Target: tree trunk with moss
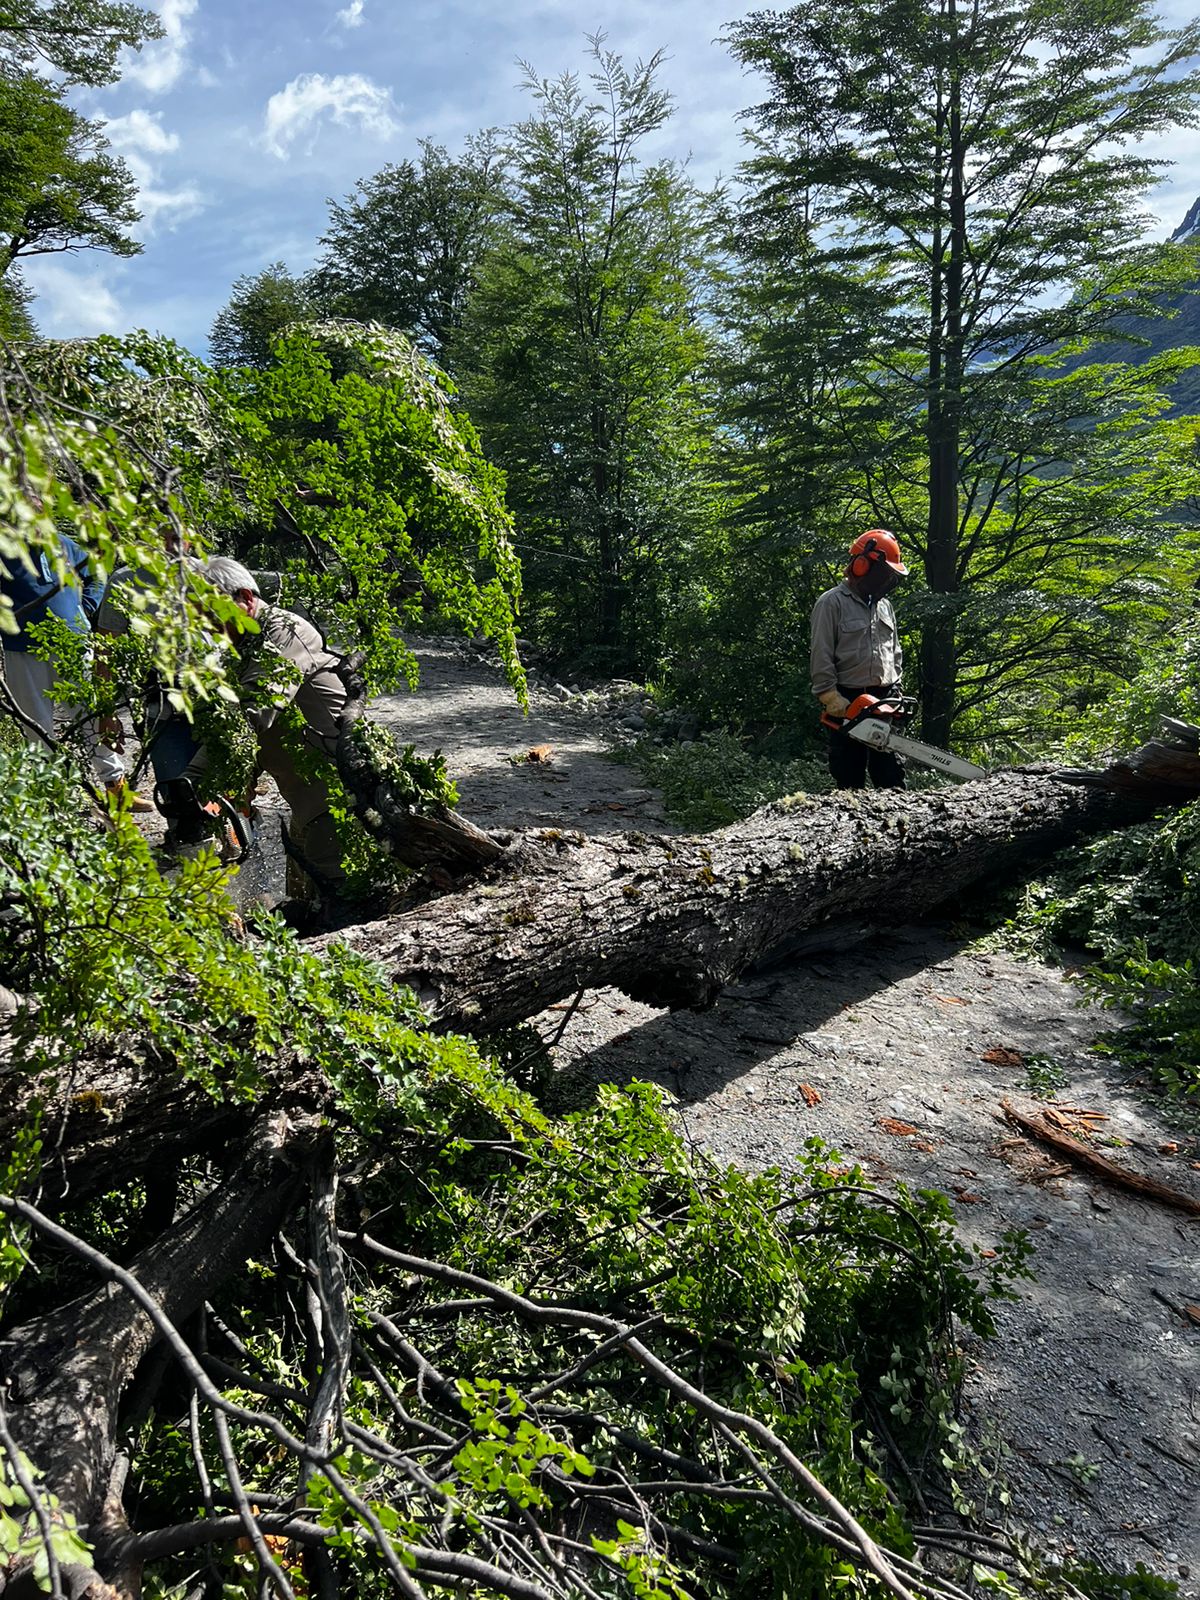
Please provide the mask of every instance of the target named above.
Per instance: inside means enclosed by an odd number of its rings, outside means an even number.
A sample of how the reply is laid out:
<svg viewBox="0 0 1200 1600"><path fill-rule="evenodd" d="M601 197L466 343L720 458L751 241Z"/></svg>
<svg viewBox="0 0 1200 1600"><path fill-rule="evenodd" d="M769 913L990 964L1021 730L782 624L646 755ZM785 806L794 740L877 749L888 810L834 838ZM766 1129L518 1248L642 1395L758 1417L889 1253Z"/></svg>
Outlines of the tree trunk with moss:
<svg viewBox="0 0 1200 1600"><path fill-rule="evenodd" d="M810 952L844 939L849 929L901 923L923 915L972 885L1003 873L1013 874L1075 839L1144 819L1163 801L1163 790L1110 789L1065 781L1049 773L1011 771L950 790L798 796L715 833L694 837L662 837L635 833L608 840L553 829L527 836L485 884L476 884L404 915L344 930L336 936L384 965L398 981L414 988L444 1028L472 1031L509 1026L582 989L613 984L638 1001L665 1007L703 1007L741 973L755 964Z"/></svg>

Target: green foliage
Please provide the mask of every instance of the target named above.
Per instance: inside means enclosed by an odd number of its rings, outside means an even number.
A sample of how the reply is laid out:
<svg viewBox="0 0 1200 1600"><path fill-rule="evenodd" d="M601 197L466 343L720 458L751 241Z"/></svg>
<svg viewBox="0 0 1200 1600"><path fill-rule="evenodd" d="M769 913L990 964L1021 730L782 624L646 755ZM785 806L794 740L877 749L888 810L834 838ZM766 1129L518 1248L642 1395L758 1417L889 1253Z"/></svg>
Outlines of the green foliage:
<svg viewBox="0 0 1200 1600"><path fill-rule="evenodd" d="M16 268L12 268L0 282L0 336L13 343L18 343L36 338L37 330L30 309L34 295Z"/></svg>
<svg viewBox="0 0 1200 1600"><path fill-rule="evenodd" d="M460 157L427 140L420 141L420 160L389 165L358 184L342 204L331 203L328 229L321 239L323 255L311 279L312 289L335 315L378 322L408 335L427 356L452 372L452 345L476 277L479 261L492 235L503 192L503 164L492 135L485 133L469 139Z"/></svg>
<svg viewBox="0 0 1200 1600"><path fill-rule="evenodd" d="M542 642L576 666L607 674L650 667L658 653L662 626L693 541L713 509L707 451L711 433L703 371L708 347L700 309L710 255L702 196L672 163L644 161L645 149L669 118L670 98L657 82L661 55L630 69L597 38L591 41L591 91L574 73L545 81L527 69L525 84L537 111L508 133L505 206L450 356L485 443L506 471L509 497L521 529L527 577L526 624Z"/></svg>
<svg viewBox="0 0 1200 1600"><path fill-rule="evenodd" d="M773 522L769 528L744 519L736 500L731 496L711 525L700 532L682 568L677 595L664 624L662 674L671 696L709 722L736 728L783 727L803 734L815 729L817 711L810 684L807 621L817 594L831 582L834 568L826 562L827 545L808 531ZM736 471L729 447L722 462L724 471Z"/></svg>
<svg viewBox="0 0 1200 1600"><path fill-rule="evenodd" d="M36 1486L41 1475L25 1455L18 1451L15 1461L6 1453L0 1454L0 1574L29 1562L37 1587L48 1594L51 1590L50 1559L39 1519L21 1478L34 1490L50 1529L49 1549L60 1566L90 1561L90 1549L82 1538L74 1518L62 1511L57 1496Z"/></svg>
<svg viewBox="0 0 1200 1600"><path fill-rule="evenodd" d="M34 1118L18 1130L13 1146L0 1165L0 1193L11 1194L22 1192L35 1184L39 1173L42 1145L36 1113ZM0 1306L4 1305L5 1291L20 1275L29 1261L24 1244L27 1231L6 1217L0 1218Z"/></svg>
<svg viewBox="0 0 1200 1600"><path fill-rule="evenodd" d="M116 809L103 830L91 825L80 803L77 777L68 764L31 753L0 751L5 806L0 821L0 888L10 908L0 936L0 963L7 981L38 1004L21 1015L15 1061L27 1072L57 1076L132 1031L171 1059L177 1071L223 1096L253 1097L261 1091L270 1065L284 1056L314 1063L369 1122L370 1104L358 1105L364 1085L383 1060L425 1059L435 1047L412 1029L419 1016L410 998L383 985L346 951L321 964L270 918L252 945L237 937L226 887L231 874L209 853L183 860L170 878L161 875L150 848L128 814Z"/></svg>
<svg viewBox="0 0 1200 1600"><path fill-rule="evenodd" d="M17 433L0 441L0 561L20 561L34 547L58 558L54 523L67 524L100 569L134 575L120 587L120 605L129 615L128 638L106 648L113 677L98 691L70 672L82 705L138 705L148 680L164 684L172 704L191 718L205 702L231 697L228 628L246 632L246 618L171 549L190 536L193 553L204 550L204 527L249 530L285 526L293 561L288 583L328 632L363 648L371 682L415 681L415 660L399 638L398 619L419 616L421 591L465 629L494 637L519 697L525 693L513 622L521 581L499 474L483 460L469 422L454 411L449 386L400 335L326 324L289 335L271 372L238 369L219 376L169 341L138 334L38 346L27 354L27 371L43 398L25 409L17 385ZM396 593L414 572L419 584L406 601Z"/></svg>
<svg viewBox="0 0 1200 1600"><path fill-rule="evenodd" d="M234 283L229 301L216 316L209 335L209 344L213 363L217 368L238 367L265 368L271 364L275 341L293 324L315 320L320 315L317 299L305 281L295 278L283 262L275 262L256 274L239 277Z"/></svg>
<svg viewBox="0 0 1200 1600"><path fill-rule="evenodd" d="M303 716L292 706L281 715L286 744L299 772L308 779L318 779L326 784L346 878L344 893L349 898L378 903L381 893L402 883L409 872L390 855L388 821L371 806L364 811L357 798L348 792L334 760L312 744ZM386 793L388 806L421 809L456 805L459 793L450 778L440 750L427 757L418 755L412 744L401 746L388 729L362 718L355 726L350 737L365 757L378 790Z"/></svg>
<svg viewBox="0 0 1200 1600"><path fill-rule="evenodd" d="M1138 1562L1132 1572L1116 1573L1090 1562L1068 1564L1061 1575L1090 1600L1174 1600L1180 1593L1178 1584L1171 1580L1160 1577Z"/></svg>
<svg viewBox="0 0 1200 1600"><path fill-rule="evenodd" d="M251 787L259 771L258 739L247 722L241 706L219 698L201 702L195 709L192 720L196 742L206 752L207 764L197 783L197 795L202 802L209 802L221 795L236 803L249 800Z"/></svg>
<svg viewBox="0 0 1200 1600"><path fill-rule="evenodd" d="M411 744L401 746L388 729L364 720L355 727L352 738L368 758L373 768L398 802L412 806L457 806L459 792L450 777L441 750L435 750L431 756L419 756Z"/></svg>
<svg viewBox="0 0 1200 1600"><path fill-rule="evenodd" d="M100 248L122 256L136 254L141 248L125 231L138 220L134 179L122 160L111 152L97 124L89 123L66 104L63 91L33 72L0 79L0 238L0 274L8 270L16 259L44 253Z"/></svg>
<svg viewBox="0 0 1200 1600"><path fill-rule="evenodd" d="M716 729L690 744L657 746L645 739L636 748L636 760L647 779L662 790L667 815L684 827L698 832L731 823L773 800L802 790L816 792L831 787L825 764L815 759L781 762L753 755L734 733Z"/></svg>
<svg viewBox="0 0 1200 1600"><path fill-rule="evenodd" d="M1167 624L1142 646L1136 669L1102 696L1081 688L1068 726L1064 729L1061 748L1065 758L1078 763L1091 762L1129 751L1160 733L1160 719L1166 715L1200 726L1200 615L1195 610L1194 591L1179 593Z"/></svg>
<svg viewBox="0 0 1200 1600"><path fill-rule="evenodd" d="M1200 79L1189 67L1200 43L1198 29L1162 30L1146 0L1059 8L997 0L967 7L834 1L752 14L730 28L734 54L767 81L766 97L754 110L747 196L736 217L738 251L762 275L733 306L734 353L742 358L739 414L749 437L747 469L734 482L752 519L789 500L780 478L798 475L797 522L811 556L847 513L893 528L920 560L921 582L905 600L906 624L918 628L925 738L945 745L955 717L984 717L969 733L1018 729L1082 667L1118 676L1156 626L1155 586L1175 546L1197 465L1189 427L1162 421L1173 382L1196 357L1183 349L1134 369L1103 364L1064 370L1123 315L1161 312L1156 297L1194 282L1195 255L1183 248L1143 244L1142 195L1160 171L1141 135L1196 123ZM1115 120L1131 140L1105 143Z"/></svg>
<svg viewBox="0 0 1200 1600"><path fill-rule="evenodd" d="M7 67L45 64L69 81L96 87L115 80L119 73L118 56L123 48L139 49L147 41L162 37L163 25L154 11L116 0L7 0L0 21L0 58Z"/></svg>
<svg viewBox="0 0 1200 1600"><path fill-rule="evenodd" d="M1138 1065L1174 1092L1200 1093L1200 990L1195 977L1200 958L1200 802L1165 817L1088 843L1059 858L1052 876L1027 889L1021 910L1008 929L1011 937L1036 947L1038 940L1086 945L1099 953L1099 963L1085 974L1084 984L1126 1015L1129 1025L1107 1036L1106 1047L1124 1061Z"/></svg>
<svg viewBox="0 0 1200 1600"><path fill-rule="evenodd" d="M395 1207L396 1237L408 1237L419 1213L422 1253L550 1303L579 1305L647 1328L657 1355L712 1395L768 1421L882 1537L905 1537L877 1478L856 1445L865 1396L887 1396L881 1380L921 1359L922 1369L894 1426L916 1441L949 1416L952 1362L938 1332L959 1314L982 1331L991 1326L969 1253L953 1241L948 1203L939 1195L906 1196L899 1206L873 1195L828 1152L814 1145L790 1172L753 1176L694 1163L666 1118L658 1091L637 1084L600 1090L596 1105L522 1138L522 1160L505 1162L482 1143L453 1140L437 1152L424 1141L419 1181L376 1180L364 1191L364 1204ZM522 1398L541 1372L567 1369L587 1348L554 1322L521 1325L463 1303L449 1326L438 1307L451 1291L431 1284L405 1311L405 1334L443 1371L506 1376L458 1383L474 1425L452 1496L477 1515L500 1515L505 1504L537 1505L565 1460L578 1472L623 1470L622 1429L635 1431L653 1448L707 1454L702 1432L669 1394L657 1392L615 1356L576 1384L555 1428L526 1426ZM692 1534L746 1551L748 1582L771 1566L817 1594L831 1561L768 1506L723 1507L702 1501L681 1504L675 1514ZM642 1531L629 1528L599 1548L623 1566L622 1550L652 1556ZM990 1286L1002 1289L1022 1259L1005 1248ZM686 1573L663 1569L687 1587Z"/></svg>
<svg viewBox="0 0 1200 1600"><path fill-rule="evenodd" d="M453 387L403 336L374 325L325 322L290 329L275 345L275 358L269 369L234 369L223 375L220 391L234 409L246 443L242 460L249 495L264 515L281 500L287 506L293 541L286 575L290 593L304 600L332 638L351 640L363 653L369 683L393 685L402 675L415 685L416 661L395 630L397 611L414 621L420 614L419 598L396 601L401 581L413 573L432 602L468 632L483 632L494 640L515 690L524 696L524 676L516 653L514 613L521 586L501 476L483 457L471 422L452 404Z"/></svg>
<svg viewBox="0 0 1200 1600"><path fill-rule="evenodd" d="M1070 1079L1070 1073L1052 1058L1041 1054L1033 1054L1025 1058L1023 1065L1026 1085L1035 1096L1044 1099L1054 1099L1058 1090L1068 1086Z"/></svg>
<svg viewBox="0 0 1200 1600"><path fill-rule="evenodd" d="M1018 1239L987 1261L954 1240L949 1202L937 1193L879 1197L832 1152L812 1145L789 1170L755 1176L697 1161L673 1127L658 1090L602 1088L593 1105L554 1120L466 1040L432 1035L413 998L363 958L336 944L318 957L266 917L246 940L233 933L216 861L204 855L164 881L129 817L118 812L104 829L90 827L66 763L0 753L0 893L5 901L0 974L31 997L15 1029L13 1064L43 1093L68 1074L83 1086L77 1108L105 1116L102 1098L88 1099L86 1062L132 1034L166 1075L180 1074L226 1100L260 1098L302 1066L324 1085L347 1190L345 1219L403 1256L394 1264L349 1237L348 1312L366 1361L355 1360L345 1399L347 1421L372 1437L392 1436L397 1402L440 1460L435 1489L354 1441L307 1481L311 1513L330 1530L332 1556L365 1594L380 1582L380 1557L361 1532L374 1526L404 1564L442 1528L452 1549L485 1554L497 1520L555 1511L571 1483L612 1484L681 1459L726 1476L725 1443L673 1388L652 1381L626 1345L638 1337L696 1393L751 1414L806 1460L878 1539L906 1551L912 1542L870 1445L872 1408L886 1408L894 1430L955 1460L953 1321L988 1332L987 1294L1007 1293L1024 1260ZM737 1578L696 1555L668 1554L627 1509L591 1522L607 1591L653 1597L770 1584L791 1593L870 1592L853 1568L764 1494L758 1501L685 1496L670 1512L698 1553L713 1545L737 1550L745 1568ZM237 1333L251 1388L225 1385L231 1403L251 1408L235 1429L253 1498L295 1494L296 1459L274 1444L260 1413L277 1402L283 1419L306 1386L307 1326L295 1314L302 1217L281 1247L214 1292L214 1316ZM141 1515L169 1525L201 1512L188 1429L167 1405L141 1422L134 1469ZM120 1259L147 1201L135 1175L65 1220ZM413 1385L380 1332L380 1314L441 1378ZM542 1314L524 1317L462 1286L458 1273L537 1303ZM244 1556L219 1558L232 1595L251 1580ZM24 1317L52 1280L27 1272L19 1284ZM8 1182L36 1182L32 1134ZM200 1197L212 1175L197 1155L182 1176ZM31 1242L5 1235L6 1272ZM154 1579L168 1592L183 1563L165 1561ZM603 1317L627 1334L608 1340L586 1322ZM205 1407L200 1448L215 1450Z"/></svg>

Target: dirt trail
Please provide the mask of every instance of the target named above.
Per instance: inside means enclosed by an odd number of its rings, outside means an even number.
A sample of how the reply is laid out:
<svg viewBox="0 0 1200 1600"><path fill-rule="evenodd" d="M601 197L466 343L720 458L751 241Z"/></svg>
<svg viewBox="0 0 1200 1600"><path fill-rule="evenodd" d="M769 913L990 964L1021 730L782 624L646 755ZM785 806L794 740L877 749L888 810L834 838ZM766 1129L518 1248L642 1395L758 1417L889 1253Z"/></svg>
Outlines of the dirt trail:
<svg viewBox="0 0 1200 1600"><path fill-rule="evenodd" d="M581 1082L651 1080L671 1091L686 1135L721 1158L751 1168L787 1164L814 1134L863 1166L877 1183L939 1188L952 1198L963 1234L988 1246L1014 1226L1029 1231L1036 1280L997 1312L999 1338L968 1343L965 1417L974 1440L993 1458L999 1451L1016 1516L1052 1550L1130 1567L1139 1562L1178 1583L1181 1595L1200 1596L1200 1331L1182 1308L1200 1304L1200 1221L1068 1172L997 1119L1006 1095L1027 1106L1051 1073L1059 1080L1054 1105L1099 1111L1104 1152L1200 1198L1200 1143L1174 1127L1088 1045L1108 1020L1055 968L973 950L945 926L898 928L842 955L777 969L732 988L706 1013L671 1014L638 1005L612 989L586 995L556 1051L561 1069ZM607 755L595 726L542 695L525 719L497 674L443 641L420 644L422 688L377 702L376 712L421 749L441 746L460 789L462 812L490 827L572 826L594 834L629 828L669 831L653 790ZM551 746L549 762L513 762L539 744ZM538 1020L544 1032L558 1031L565 1013L557 1009Z"/></svg>

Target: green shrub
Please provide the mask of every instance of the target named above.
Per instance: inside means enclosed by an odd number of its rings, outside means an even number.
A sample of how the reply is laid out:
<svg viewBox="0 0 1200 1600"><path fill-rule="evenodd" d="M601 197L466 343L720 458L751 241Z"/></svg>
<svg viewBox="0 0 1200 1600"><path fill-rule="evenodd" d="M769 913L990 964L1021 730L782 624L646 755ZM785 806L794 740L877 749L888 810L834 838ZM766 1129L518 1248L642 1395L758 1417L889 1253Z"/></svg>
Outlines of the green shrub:
<svg viewBox="0 0 1200 1600"><path fill-rule="evenodd" d="M1126 1014L1129 1024L1105 1036L1101 1043L1108 1051L1149 1072L1173 1092L1200 1093L1200 989L1195 978L1200 959L1200 801L1170 815L1087 843L1059 858L1052 875L1026 888L1020 910L1009 923L1006 932L1026 949L1042 952L1067 942L1096 950L1100 959L1083 980L1091 991Z"/></svg>
<svg viewBox="0 0 1200 1600"><path fill-rule="evenodd" d="M645 739L635 747L635 761L648 780L662 790L667 814L683 827L700 832L736 821L769 802L790 793L828 789L831 783L823 763L816 760L775 761L751 753L741 739L728 730L716 730L689 744L658 746Z"/></svg>

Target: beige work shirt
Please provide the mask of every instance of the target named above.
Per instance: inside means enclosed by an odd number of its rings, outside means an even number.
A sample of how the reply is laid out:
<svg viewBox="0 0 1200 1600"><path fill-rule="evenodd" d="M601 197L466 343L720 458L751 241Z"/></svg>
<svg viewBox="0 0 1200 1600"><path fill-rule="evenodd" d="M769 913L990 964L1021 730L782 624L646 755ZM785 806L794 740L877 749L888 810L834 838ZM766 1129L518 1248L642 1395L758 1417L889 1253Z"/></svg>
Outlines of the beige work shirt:
<svg viewBox="0 0 1200 1600"><path fill-rule="evenodd" d="M337 744L338 720L347 698L346 689L336 671L339 658L327 648L319 631L307 619L283 608L260 603L255 617L261 633L241 645L244 655L240 679L243 689L266 687L274 689L278 696L296 704L317 744L331 752ZM271 727L282 708L277 705L251 705L244 708L248 722L261 734ZM298 683L294 675L277 669L280 658L292 664L300 674Z"/></svg>
<svg viewBox="0 0 1200 1600"><path fill-rule="evenodd" d="M813 694L817 696L840 686L861 689L882 686L899 689L902 676L902 652L894 610L889 600L863 601L846 581L820 595L813 609L811 620L810 669Z"/></svg>

